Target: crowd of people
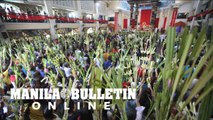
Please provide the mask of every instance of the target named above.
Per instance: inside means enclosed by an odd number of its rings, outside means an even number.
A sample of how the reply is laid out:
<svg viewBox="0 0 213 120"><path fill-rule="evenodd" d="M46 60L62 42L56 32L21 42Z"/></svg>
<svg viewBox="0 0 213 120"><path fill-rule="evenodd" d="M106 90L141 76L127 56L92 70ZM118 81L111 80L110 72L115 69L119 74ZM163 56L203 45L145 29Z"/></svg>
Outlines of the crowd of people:
<svg viewBox="0 0 213 120"><path fill-rule="evenodd" d="M5 9L1 6L0 5L0 10L1 20L4 22L48 22L48 18L49 19L47 14L44 10L44 12L41 12L41 10L35 9L26 8L25 10L21 9L20 8L20 12L15 12L14 8L12 6L9 8L5 8ZM57 12L54 17L56 18L56 22L58 23L71 22L75 22L73 21L69 21L68 19L70 18L65 13L63 14L59 12ZM66 19L67 17L67 21Z"/></svg>
<svg viewBox="0 0 213 120"><path fill-rule="evenodd" d="M47 22L47 20L45 20L47 16L47 13L44 11L42 14L41 10L27 8L24 10L25 9L20 9L20 12L16 12L12 6L9 8L4 8L1 6L0 5L0 10L1 18L2 22ZM37 17L37 19L32 19L33 17ZM41 18L41 20L38 19Z"/></svg>
<svg viewBox="0 0 213 120"><path fill-rule="evenodd" d="M48 22L49 20L49 18L46 12L41 12L41 10L35 9L26 8L25 10L21 9L20 8L20 12L16 12L12 6L9 8L3 8L1 5L0 8L0 17L3 23L4 22ZM67 13L57 12L55 10L55 12L54 16L51 16L50 19L53 19L53 17L56 21L56 23L75 23L78 21L73 17L69 17ZM84 21L82 22L87 23L93 23L96 21L93 19L86 19L86 18L82 20ZM105 20L101 20L98 22L103 23L107 23L107 21Z"/></svg>
<svg viewBox="0 0 213 120"><path fill-rule="evenodd" d="M42 36L40 38L39 36L32 40L17 40L11 41L11 43L1 47L3 52L1 56L1 82L1 94L0 119L16 119L18 114L18 119L30 120L51 120L56 119L79 120L92 120L96 117L100 117L104 120L120 120L122 109L118 102L111 106L111 110L103 110L100 116L94 115L96 110L88 110L87 106L87 101L79 100L75 101L70 99L68 115L65 119L64 101L66 101L65 93L67 92L66 89L70 89L70 85L72 82L74 88L90 88L99 87L103 89L110 86L110 83L125 88L137 88L137 100L123 100L125 107L125 113L128 120L142 120L149 114L149 110L156 94L154 90L155 88L159 92L161 92L163 88L162 82L158 83L158 87L154 88L161 70L159 67L164 61L165 49L165 44L166 34L159 35L159 33L147 32L124 32L126 31L117 33L103 32L87 34L79 34L71 36L63 36L53 41ZM62 100L11 100L8 98L11 88L21 88L60 88ZM46 103L57 101L57 110L48 110L46 105ZM37 101L43 106L38 110L32 109L32 102ZM82 108L78 111L76 107L77 102L81 103ZM176 114L177 110L174 105L171 114ZM104 75L111 76L111 79L107 79ZM191 65L186 63L186 70ZM192 87L196 84L197 80L192 83ZM97 80L101 82L101 84L96 84ZM112 103L114 101L108 100L104 100ZM153 119L151 114L149 119ZM121 82L117 82L121 79Z"/></svg>

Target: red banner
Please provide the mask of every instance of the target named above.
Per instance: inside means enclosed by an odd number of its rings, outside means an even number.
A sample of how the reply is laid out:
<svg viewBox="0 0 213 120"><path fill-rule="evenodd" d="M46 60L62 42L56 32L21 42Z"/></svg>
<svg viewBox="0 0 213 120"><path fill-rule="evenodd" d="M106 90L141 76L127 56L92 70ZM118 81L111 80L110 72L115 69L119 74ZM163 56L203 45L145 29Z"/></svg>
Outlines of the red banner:
<svg viewBox="0 0 213 120"><path fill-rule="evenodd" d="M208 14L212 14L213 13L213 9L209 10L208 10L202 13L196 14L198 15L191 16L187 18L187 21L191 21L193 18L193 17L197 18L198 17L204 16Z"/></svg>
<svg viewBox="0 0 213 120"><path fill-rule="evenodd" d="M141 10L141 15L140 22L140 26L141 28L148 27L150 26L151 12L153 11L149 10Z"/></svg>
<svg viewBox="0 0 213 120"><path fill-rule="evenodd" d="M50 19L55 19L59 20L63 22L77 22L78 20L88 23L93 23L97 21L99 21L99 23L108 23L108 21L107 20L103 20L87 19L72 18L66 17L58 17L52 16L36 15L30 15L18 13L10 13L6 14L4 13L0 13L0 16L7 17L7 19L14 19L20 21L42 21Z"/></svg>
<svg viewBox="0 0 213 120"><path fill-rule="evenodd" d="M131 28L134 29L135 27L135 19L132 19L131 22Z"/></svg>
<svg viewBox="0 0 213 120"><path fill-rule="evenodd" d="M127 29L127 21L128 23L127 19L123 19L123 28L126 29Z"/></svg>
<svg viewBox="0 0 213 120"><path fill-rule="evenodd" d="M156 18L154 28L158 28L159 20L159 18Z"/></svg>
<svg viewBox="0 0 213 120"><path fill-rule="evenodd" d="M167 17L164 18L163 29L165 30L166 27Z"/></svg>
<svg viewBox="0 0 213 120"><path fill-rule="evenodd" d="M170 24L170 26L174 27L172 26L174 26L177 15L178 11L178 8L173 8L173 12L172 17Z"/></svg>
<svg viewBox="0 0 213 120"><path fill-rule="evenodd" d="M5 16L9 17L7 18L20 20L23 21L21 20L35 21L41 21L46 20L49 18L46 16L38 15L28 16L24 14L18 15L14 13L9 13L9 14Z"/></svg>
<svg viewBox="0 0 213 120"><path fill-rule="evenodd" d="M118 29L118 14L120 13L116 12L115 11L114 22L114 30L117 31Z"/></svg>

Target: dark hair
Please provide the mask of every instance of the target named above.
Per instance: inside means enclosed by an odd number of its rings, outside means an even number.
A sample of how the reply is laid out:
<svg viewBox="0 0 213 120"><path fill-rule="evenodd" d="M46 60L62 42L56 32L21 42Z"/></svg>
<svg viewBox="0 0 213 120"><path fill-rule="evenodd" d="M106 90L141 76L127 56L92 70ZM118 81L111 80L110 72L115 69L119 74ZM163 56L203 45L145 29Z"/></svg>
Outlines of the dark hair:
<svg viewBox="0 0 213 120"><path fill-rule="evenodd" d="M32 65L30 65L30 67L31 71L35 71L36 69L36 67Z"/></svg>
<svg viewBox="0 0 213 120"><path fill-rule="evenodd" d="M112 61L112 56L110 56L109 55L108 60Z"/></svg>
<svg viewBox="0 0 213 120"><path fill-rule="evenodd" d="M42 70L43 68L44 70L44 68L43 64L38 64L38 68Z"/></svg>
<svg viewBox="0 0 213 120"><path fill-rule="evenodd" d="M43 78L39 71L36 71L33 76L33 78L35 81L40 80L44 79Z"/></svg>
<svg viewBox="0 0 213 120"><path fill-rule="evenodd" d="M148 113L148 111L151 103L150 99L151 101L151 93L150 89L145 89L142 93L140 97L140 100L139 101L140 105L145 107L145 109L143 113L145 115L149 114Z"/></svg>
<svg viewBox="0 0 213 120"><path fill-rule="evenodd" d="M75 104L73 100L71 99L70 98L69 106L70 110L69 108L68 113L73 113L74 111L73 112L74 107L74 103Z"/></svg>

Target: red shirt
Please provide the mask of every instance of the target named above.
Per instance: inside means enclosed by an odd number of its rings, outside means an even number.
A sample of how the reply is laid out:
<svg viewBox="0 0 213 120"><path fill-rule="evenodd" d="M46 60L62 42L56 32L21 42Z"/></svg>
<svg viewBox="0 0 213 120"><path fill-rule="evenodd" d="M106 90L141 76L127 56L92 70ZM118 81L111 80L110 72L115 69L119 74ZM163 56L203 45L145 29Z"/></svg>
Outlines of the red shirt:
<svg viewBox="0 0 213 120"><path fill-rule="evenodd" d="M55 41L55 44L59 44L59 43L58 39L55 39L54 43Z"/></svg>
<svg viewBox="0 0 213 120"><path fill-rule="evenodd" d="M110 44L110 40L108 39L106 39L106 44L110 45L108 44Z"/></svg>
<svg viewBox="0 0 213 120"><path fill-rule="evenodd" d="M128 88L126 87L130 86L130 83L125 81L122 83L122 87L124 88Z"/></svg>
<svg viewBox="0 0 213 120"><path fill-rule="evenodd" d="M143 70L140 66L137 72L137 75L140 77L144 76L143 75Z"/></svg>
<svg viewBox="0 0 213 120"><path fill-rule="evenodd" d="M113 48L112 52L115 53L119 52L118 51L118 49Z"/></svg>

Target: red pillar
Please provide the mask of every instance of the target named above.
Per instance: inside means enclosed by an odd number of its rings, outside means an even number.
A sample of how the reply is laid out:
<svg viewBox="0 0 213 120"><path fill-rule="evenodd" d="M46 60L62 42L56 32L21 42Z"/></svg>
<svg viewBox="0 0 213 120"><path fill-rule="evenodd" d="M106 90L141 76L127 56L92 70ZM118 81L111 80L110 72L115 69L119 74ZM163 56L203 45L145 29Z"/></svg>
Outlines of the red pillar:
<svg viewBox="0 0 213 120"><path fill-rule="evenodd" d="M165 31L166 25L167 17L165 17L164 20L163 28Z"/></svg>
<svg viewBox="0 0 213 120"><path fill-rule="evenodd" d="M115 12L114 21L114 30L117 31L118 29L118 16L119 12Z"/></svg>
<svg viewBox="0 0 213 120"><path fill-rule="evenodd" d="M154 28L158 28L159 20L159 18L156 18Z"/></svg>
<svg viewBox="0 0 213 120"><path fill-rule="evenodd" d="M127 29L127 21L128 23L127 19L123 19L123 28L126 29Z"/></svg>
<svg viewBox="0 0 213 120"><path fill-rule="evenodd" d="M135 19L133 19L131 20L132 28L133 30L135 27Z"/></svg>
<svg viewBox="0 0 213 120"><path fill-rule="evenodd" d="M172 18L170 24L170 26L174 27L172 26L174 26L177 15L178 11L178 8L173 8Z"/></svg>

